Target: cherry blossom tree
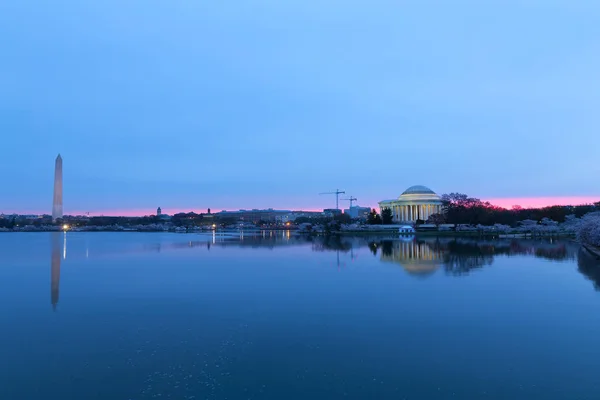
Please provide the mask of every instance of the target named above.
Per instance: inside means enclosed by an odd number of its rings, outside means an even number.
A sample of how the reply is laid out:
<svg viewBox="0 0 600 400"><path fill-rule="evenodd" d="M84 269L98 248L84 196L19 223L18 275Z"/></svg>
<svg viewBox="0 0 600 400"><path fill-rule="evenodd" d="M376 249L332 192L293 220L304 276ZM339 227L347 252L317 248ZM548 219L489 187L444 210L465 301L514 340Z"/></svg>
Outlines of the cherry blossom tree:
<svg viewBox="0 0 600 400"><path fill-rule="evenodd" d="M507 233L511 231L513 229L508 225L498 224L498 223L493 226L493 230L500 233Z"/></svg>
<svg viewBox="0 0 600 400"><path fill-rule="evenodd" d="M522 232L529 232L533 233L537 232L538 222L534 220L528 220L519 221L519 230Z"/></svg>
<svg viewBox="0 0 600 400"><path fill-rule="evenodd" d="M560 229L564 231L566 233L572 234L576 234L578 232L580 224L581 224L581 219L577 218L574 214L570 214L565 217L565 222L560 225Z"/></svg>
<svg viewBox="0 0 600 400"><path fill-rule="evenodd" d="M589 213L582 217L577 233L577 237L579 241L585 244L600 247L600 212L592 212L594 213Z"/></svg>

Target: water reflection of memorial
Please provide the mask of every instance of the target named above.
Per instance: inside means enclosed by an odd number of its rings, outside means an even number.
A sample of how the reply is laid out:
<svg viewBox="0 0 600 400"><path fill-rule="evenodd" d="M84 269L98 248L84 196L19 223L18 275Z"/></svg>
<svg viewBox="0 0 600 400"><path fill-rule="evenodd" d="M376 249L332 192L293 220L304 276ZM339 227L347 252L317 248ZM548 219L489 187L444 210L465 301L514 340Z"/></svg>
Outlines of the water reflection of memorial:
<svg viewBox="0 0 600 400"><path fill-rule="evenodd" d="M386 262L396 263L400 265L410 274L415 275L426 276L435 272L443 263L443 258L444 254L440 246L436 246L436 242L430 242L411 239L412 240L408 240L383 241L379 243L380 257L381 261ZM372 244L370 249L373 251Z"/></svg>
<svg viewBox="0 0 600 400"><path fill-rule="evenodd" d="M572 260L576 258L579 246L575 244L570 245L564 242L543 241L503 240L486 241L466 239L446 239L442 238L430 239L417 239L411 237L392 240L373 241L368 245L373 254L380 252L380 259L384 262L394 262L400 265L409 273L424 275L431 274L441 267L447 274L459 276L492 264L496 256L507 256L524 255L554 261Z"/></svg>

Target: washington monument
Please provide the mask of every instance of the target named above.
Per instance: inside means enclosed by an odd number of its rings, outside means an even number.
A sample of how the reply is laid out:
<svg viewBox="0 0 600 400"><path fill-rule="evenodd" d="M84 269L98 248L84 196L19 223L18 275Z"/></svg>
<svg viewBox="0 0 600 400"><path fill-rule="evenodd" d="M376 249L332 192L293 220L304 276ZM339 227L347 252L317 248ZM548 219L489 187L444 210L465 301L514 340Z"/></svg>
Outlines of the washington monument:
<svg viewBox="0 0 600 400"><path fill-rule="evenodd" d="M53 221L63 217L63 184L62 163L62 159L59 153L56 159L55 164L54 191L53 202L52 217Z"/></svg>

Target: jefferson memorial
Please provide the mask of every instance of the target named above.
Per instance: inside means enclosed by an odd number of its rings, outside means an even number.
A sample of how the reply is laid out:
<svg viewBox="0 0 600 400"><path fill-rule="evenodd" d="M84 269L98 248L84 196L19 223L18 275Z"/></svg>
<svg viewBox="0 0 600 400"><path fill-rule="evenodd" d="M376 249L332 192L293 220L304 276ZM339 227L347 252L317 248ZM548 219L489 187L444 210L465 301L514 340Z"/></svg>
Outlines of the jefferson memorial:
<svg viewBox="0 0 600 400"><path fill-rule="evenodd" d="M441 198L434 192L425 186L417 185L408 188L397 199L391 200L386 200L379 202L380 211L387 208L392 210L393 221L397 223L402 222L415 222L419 219L425 221L432 215L442 212L442 205Z"/></svg>

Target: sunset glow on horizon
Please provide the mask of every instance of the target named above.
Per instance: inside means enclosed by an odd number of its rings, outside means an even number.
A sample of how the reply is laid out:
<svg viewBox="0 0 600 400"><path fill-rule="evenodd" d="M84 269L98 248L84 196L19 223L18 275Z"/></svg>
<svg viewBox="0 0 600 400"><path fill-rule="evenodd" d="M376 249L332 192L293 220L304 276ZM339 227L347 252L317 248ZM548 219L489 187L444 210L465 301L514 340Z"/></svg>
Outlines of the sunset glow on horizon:
<svg viewBox="0 0 600 400"><path fill-rule="evenodd" d="M517 205L523 208L539 208L557 205L564 206L570 205L575 206L580 205L591 204L600 201L600 196L556 196L554 197L520 197L502 198L482 199L482 201L489 201L492 205L509 209ZM157 210L107 210L103 212L90 213L90 216L128 216L132 217L137 216L155 215ZM172 215L179 213L185 213L194 212L198 214L207 212L207 210L191 209L174 209L162 208L163 214ZM276 210L304 211L311 212L321 212L326 207L320 208L313 206L304 208L276 207L271 207ZM218 209L211 209L211 213L217 213L224 210L220 208ZM365 206L378 210L378 204ZM241 208L232 208L225 211L237 211ZM78 213L76 212L71 215L83 215L86 213ZM339 208L348 208L343 206ZM268 207L259 209L267 209Z"/></svg>
<svg viewBox="0 0 600 400"><path fill-rule="evenodd" d="M106 216L108 217L113 216L134 217L151 216L156 215L156 210L108 210L104 211L90 212L89 217L102 216ZM193 212L197 214L206 214L208 210L190 209L170 209L162 208L162 214L171 216L180 213L188 213ZM301 209L279 208L272 208L276 210L303 211L308 212L322 212L324 209ZM238 211L242 209L235 209L211 209L211 214L215 214L224 211ZM87 215L87 213L79 212L68 213L71 215ZM243 209L246 211L250 211L253 209ZM261 208L260 210L265 210L265 208Z"/></svg>
<svg viewBox="0 0 600 400"><path fill-rule="evenodd" d="M591 204L600 201L600 196L557 196L549 197L520 197L492 198L482 199L482 201L487 201L495 206L510 209L517 205L523 208L539 208L557 205L562 206L572 205L573 206ZM138 217L156 215L156 209L149 209L110 209L94 211L89 212L89 217L106 216L111 216ZM210 209L213 215L224 210L229 211L249 210L256 209L263 210L271 208L275 210L305 211L308 212L321 212L325 208L331 208L327 206L321 207L313 205L309 207L275 207L221 208ZM162 213L168 215L173 215L179 213L188 213L193 212L197 214L203 214L207 213L207 209L181 208L174 208L162 207ZM65 215L88 215L88 212L65 209ZM38 211L20 211L19 214L25 214L38 215L49 214L49 211L40 212ZM377 204L371 205L365 204L361 206L379 209ZM346 206L340 208L348 208Z"/></svg>
<svg viewBox="0 0 600 400"><path fill-rule="evenodd" d="M523 208L540 208L557 205L561 206L565 206L569 205L573 206L591 204L600 201L600 196L557 196L553 197L523 197L501 198L497 198L482 200L484 201L488 201L493 205L505 208L510 209L514 206L520 206Z"/></svg>

